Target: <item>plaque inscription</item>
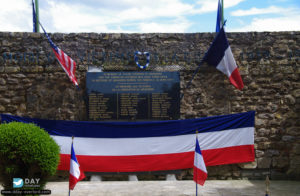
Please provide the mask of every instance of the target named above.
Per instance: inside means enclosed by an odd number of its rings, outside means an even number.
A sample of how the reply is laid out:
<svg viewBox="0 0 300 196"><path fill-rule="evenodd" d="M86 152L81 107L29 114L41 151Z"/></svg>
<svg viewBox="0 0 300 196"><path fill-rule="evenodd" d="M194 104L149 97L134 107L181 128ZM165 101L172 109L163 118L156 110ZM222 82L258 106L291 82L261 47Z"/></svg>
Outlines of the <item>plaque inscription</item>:
<svg viewBox="0 0 300 196"><path fill-rule="evenodd" d="M89 120L169 120L178 119L180 115L180 106L179 97L180 87L179 72L88 72L87 75L88 112Z"/></svg>

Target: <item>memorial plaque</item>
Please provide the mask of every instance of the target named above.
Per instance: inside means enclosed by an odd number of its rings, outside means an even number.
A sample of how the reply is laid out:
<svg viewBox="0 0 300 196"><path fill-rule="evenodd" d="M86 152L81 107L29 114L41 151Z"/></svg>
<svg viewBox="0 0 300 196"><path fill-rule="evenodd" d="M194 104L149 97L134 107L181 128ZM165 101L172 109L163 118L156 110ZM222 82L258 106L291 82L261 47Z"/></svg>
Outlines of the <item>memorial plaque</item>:
<svg viewBox="0 0 300 196"><path fill-rule="evenodd" d="M180 79L179 72L88 72L87 75L86 80L88 99L88 112L89 120L107 120L105 121L114 120L172 120L180 118Z"/></svg>

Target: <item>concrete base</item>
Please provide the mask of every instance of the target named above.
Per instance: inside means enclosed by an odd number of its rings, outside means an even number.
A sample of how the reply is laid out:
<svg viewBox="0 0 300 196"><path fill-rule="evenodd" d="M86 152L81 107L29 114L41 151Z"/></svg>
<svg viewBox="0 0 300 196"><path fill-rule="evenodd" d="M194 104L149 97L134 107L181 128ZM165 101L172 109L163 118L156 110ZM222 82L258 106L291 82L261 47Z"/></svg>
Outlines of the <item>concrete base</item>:
<svg viewBox="0 0 300 196"><path fill-rule="evenodd" d="M140 181L136 182L122 181L109 181L97 182L79 181L71 193L71 196L195 196L195 183L192 181ZM204 186L198 185L198 196L258 196L265 195L265 181L232 180L207 180ZM300 195L300 181L270 181L270 196L296 196ZM68 195L68 182L51 182L46 185L46 189L52 190L51 196L64 196Z"/></svg>

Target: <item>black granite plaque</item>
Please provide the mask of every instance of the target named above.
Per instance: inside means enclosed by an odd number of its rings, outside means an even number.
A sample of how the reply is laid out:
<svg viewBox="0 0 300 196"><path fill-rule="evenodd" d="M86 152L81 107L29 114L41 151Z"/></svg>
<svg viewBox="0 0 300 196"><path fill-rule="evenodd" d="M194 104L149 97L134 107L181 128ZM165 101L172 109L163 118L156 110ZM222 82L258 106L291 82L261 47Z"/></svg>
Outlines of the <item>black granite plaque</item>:
<svg viewBox="0 0 300 196"><path fill-rule="evenodd" d="M180 79L179 72L88 72L87 75L86 80L88 99L88 114L89 120L152 120L169 120L178 119L180 115Z"/></svg>

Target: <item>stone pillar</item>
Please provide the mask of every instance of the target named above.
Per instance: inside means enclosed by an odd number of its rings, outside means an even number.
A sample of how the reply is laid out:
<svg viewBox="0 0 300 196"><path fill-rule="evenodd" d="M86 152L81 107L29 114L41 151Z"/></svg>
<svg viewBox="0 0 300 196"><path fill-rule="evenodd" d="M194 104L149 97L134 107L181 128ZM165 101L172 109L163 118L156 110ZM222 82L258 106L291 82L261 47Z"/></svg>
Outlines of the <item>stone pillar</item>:
<svg viewBox="0 0 300 196"><path fill-rule="evenodd" d="M177 181L175 174L167 174L166 177L166 181Z"/></svg>
<svg viewBox="0 0 300 196"><path fill-rule="evenodd" d="M90 181L102 181L102 177L99 175L92 175L90 179Z"/></svg>
<svg viewBox="0 0 300 196"><path fill-rule="evenodd" d="M129 181L138 181L138 179L137 175L129 175L128 178Z"/></svg>

